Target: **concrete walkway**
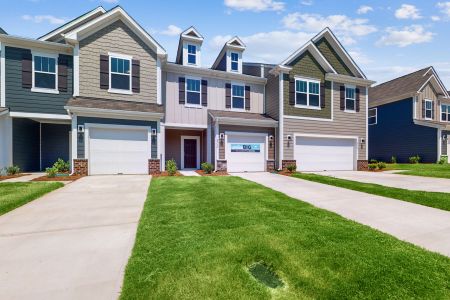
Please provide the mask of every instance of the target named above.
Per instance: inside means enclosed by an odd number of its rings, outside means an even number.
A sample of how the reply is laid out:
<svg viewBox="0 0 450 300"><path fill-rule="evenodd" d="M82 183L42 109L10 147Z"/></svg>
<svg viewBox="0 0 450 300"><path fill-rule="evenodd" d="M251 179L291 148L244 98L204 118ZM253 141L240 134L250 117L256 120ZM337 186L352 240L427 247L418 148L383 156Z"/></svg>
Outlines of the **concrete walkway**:
<svg viewBox="0 0 450 300"><path fill-rule="evenodd" d="M31 173L27 175L22 176L14 178L6 179L0 182L4 183L5 182L28 182L36 178L44 176L46 174L41 172L42 173Z"/></svg>
<svg viewBox="0 0 450 300"><path fill-rule="evenodd" d="M124 270L133 246L138 222L146 196L150 180L150 176L132 176L97 176L85 177L28 204L12 211L0 217L0 299L115 299L119 296Z"/></svg>
<svg viewBox="0 0 450 300"><path fill-rule="evenodd" d="M326 171L322 172L315 172L316 174L361 182L368 183L373 183L391 187L402 188L402 189L426 191L433 192L441 192L450 193L450 179L415 176L381 172L369 172L347 171Z"/></svg>
<svg viewBox="0 0 450 300"><path fill-rule="evenodd" d="M184 176L201 176L196 172L194 171L196 170L180 170L179 172Z"/></svg>
<svg viewBox="0 0 450 300"><path fill-rule="evenodd" d="M403 240L450 257L450 212L406 202L327 185L270 173L243 173L234 175L253 181L297 199L307 202L313 205L336 213L344 217L366 225L392 235Z"/></svg>

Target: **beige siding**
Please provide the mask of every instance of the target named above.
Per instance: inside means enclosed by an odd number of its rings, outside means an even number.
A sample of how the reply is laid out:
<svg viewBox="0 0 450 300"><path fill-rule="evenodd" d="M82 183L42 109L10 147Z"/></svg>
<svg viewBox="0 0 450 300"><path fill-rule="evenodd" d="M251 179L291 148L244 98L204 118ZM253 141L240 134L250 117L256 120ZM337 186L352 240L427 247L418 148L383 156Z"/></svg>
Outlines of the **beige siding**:
<svg viewBox="0 0 450 300"><path fill-rule="evenodd" d="M424 119L422 115L422 100L426 99L433 100L434 109L434 113L433 120L440 120L440 115L439 117L440 111L439 104L437 100L438 96L436 92L432 86L430 82L429 84L424 87L421 93L420 92L417 98L418 99L417 104L416 117L419 119Z"/></svg>
<svg viewBox="0 0 450 300"><path fill-rule="evenodd" d="M80 96L103 98L119 100L125 100L157 103L157 77L156 56L155 52L151 49L121 21L117 21L80 41ZM100 89L100 55L108 55L108 52L132 56L135 59L140 60L140 93L129 95L109 93L107 90Z"/></svg>
<svg viewBox="0 0 450 300"><path fill-rule="evenodd" d="M360 112L356 113L349 113L340 110L340 104L339 97L340 93L339 89L340 83L334 83L333 96L333 121L327 121L305 120L284 118L284 136L290 135L294 138L294 134L308 134L329 135L352 136L357 136L359 139L358 144L358 159L362 160L366 160L366 148L367 144L366 129L366 122L367 118L366 113L366 92L365 88L361 88L361 92L360 96L361 100L360 105ZM285 137L284 140L284 159L287 160L294 159L293 154L294 145L295 141L287 142ZM362 147L359 143L361 138L365 138L366 142Z"/></svg>
<svg viewBox="0 0 450 300"><path fill-rule="evenodd" d="M225 108L225 85L226 81L222 79L212 78L201 78L208 81L208 103L207 107L196 108L188 107L183 104L179 104L179 98L178 79L180 76L189 77L184 74L168 73L164 72L163 78L166 77L165 86L165 106L166 108L165 123L173 123L190 125L207 125L207 110L230 110ZM264 85L252 84L248 84L250 88L251 113L264 113Z"/></svg>
<svg viewBox="0 0 450 300"><path fill-rule="evenodd" d="M277 120L278 120L279 116L279 77L271 74L270 73L267 77L266 92L266 114L271 117Z"/></svg>

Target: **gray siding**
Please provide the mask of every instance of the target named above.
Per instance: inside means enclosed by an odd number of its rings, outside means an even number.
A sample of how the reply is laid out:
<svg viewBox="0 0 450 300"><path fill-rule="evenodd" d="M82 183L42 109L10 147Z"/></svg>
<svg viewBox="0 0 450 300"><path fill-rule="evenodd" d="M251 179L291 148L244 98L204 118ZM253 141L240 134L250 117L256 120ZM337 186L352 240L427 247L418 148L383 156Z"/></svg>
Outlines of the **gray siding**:
<svg viewBox="0 0 450 300"><path fill-rule="evenodd" d="M261 66L255 65L249 65L243 64L242 69L243 67L243 69L242 73L248 75L254 76L261 77Z"/></svg>
<svg viewBox="0 0 450 300"><path fill-rule="evenodd" d="M5 51L6 57L5 70L8 75L6 78L6 106L10 108L11 111L16 112L41 113L52 114L68 114L64 108L67 101L73 94L72 84L73 76L73 64L72 57L69 55L68 74L68 87L67 92L60 92L59 94L55 94L32 92L28 89L22 87L22 53L30 50L18 48L6 47Z"/></svg>
<svg viewBox="0 0 450 300"><path fill-rule="evenodd" d="M153 121L132 120L120 119L99 118L89 117L77 117L77 125L84 125L85 123L106 124L120 125L141 126L149 126L152 128L158 128L159 132L159 127L157 126L157 122ZM85 158L84 141L84 135L78 136L77 149L78 158ZM151 148L152 154L152 158L157 158L157 140L156 136L152 136L152 142L151 140L152 150Z"/></svg>
<svg viewBox="0 0 450 300"><path fill-rule="evenodd" d="M13 118L13 164L19 166L22 171L39 171L40 167L40 158L39 151L40 147L39 138L39 123L29 119Z"/></svg>
<svg viewBox="0 0 450 300"><path fill-rule="evenodd" d="M80 52L79 56L80 64L80 96L93 97L120 100L125 100L157 103L157 80L156 53L149 47L129 28L121 21L117 21L102 29L88 37L80 41ZM140 93L135 93L131 95L118 94L110 93L106 90L100 89L100 55L108 55L108 52L132 56L135 59L140 60Z"/></svg>
<svg viewBox="0 0 450 300"><path fill-rule="evenodd" d="M270 73L267 77L267 82L266 87L265 98L266 114L271 117L277 120L279 119L279 77L271 74Z"/></svg>

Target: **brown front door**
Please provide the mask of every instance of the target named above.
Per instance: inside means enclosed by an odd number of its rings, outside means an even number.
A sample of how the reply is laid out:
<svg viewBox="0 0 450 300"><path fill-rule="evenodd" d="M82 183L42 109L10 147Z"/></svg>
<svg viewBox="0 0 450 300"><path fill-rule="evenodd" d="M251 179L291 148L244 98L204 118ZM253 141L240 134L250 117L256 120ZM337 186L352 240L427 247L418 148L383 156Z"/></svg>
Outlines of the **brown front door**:
<svg viewBox="0 0 450 300"><path fill-rule="evenodd" d="M197 166L197 140L193 139L184 139L184 168L196 168Z"/></svg>

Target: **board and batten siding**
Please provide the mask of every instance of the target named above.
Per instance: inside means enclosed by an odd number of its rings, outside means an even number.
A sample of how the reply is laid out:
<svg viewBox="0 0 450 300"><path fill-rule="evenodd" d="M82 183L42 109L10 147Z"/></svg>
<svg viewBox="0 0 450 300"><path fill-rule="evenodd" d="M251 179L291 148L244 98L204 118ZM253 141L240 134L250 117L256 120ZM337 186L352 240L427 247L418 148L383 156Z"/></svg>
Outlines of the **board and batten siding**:
<svg viewBox="0 0 450 300"><path fill-rule="evenodd" d="M31 51L28 49L9 47L5 47L5 71L7 75L6 80L6 107L9 107L12 112L40 113L51 114L67 114L67 112L64 108L68 100L72 97L73 91L73 63L72 56L68 56L63 54L58 55L68 57L68 65L67 70L68 74L67 79L67 92L59 92L59 94L32 92L31 89L22 87L22 54Z"/></svg>
<svg viewBox="0 0 450 300"><path fill-rule="evenodd" d="M289 160L294 159L294 147L295 143L294 136L296 134L326 135L339 136L358 136L358 160L366 160L366 152L367 142L363 145L359 144L362 137L367 141L366 133L366 124L367 120L366 109L366 88L360 88L360 111L355 113L351 113L340 110L340 92L339 88L341 83L334 82L333 97L333 121L307 120L284 118L284 140L283 138L284 159ZM291 135L293 139L289 143L286 139L286 135Z"/></svg>
<svg viewBox="0 0 450 300"><path fill-rule="evenodd" d="M111 99L116 100L124 100L155 103L157 102L157 67L156 63L157 59L156 53L137 36L129 27L119 20L111 24L80 41L79 59L80 73L80 96ZM108 52L119 54L132 56L134 60L140 60L140 92L131 95L110 93L105 89L100 89L100 55L108 55Z"/></svg>
<svg viewBox="0 0 450 300"><path fill-rule="evenodd" d="M419 93L417 99L417 103L416 118L419 119L424 119L422 115L422 100L428 99L433 101L433 106L434 111L433 120L439 120L440 122L440 106L437 100L438 100L438 96L435 90L429 82L423 89L421 93Z"/></svg>
<svg viewBox="0 0 450 300"><path fill-rule="evenodd" d="M231 81L208 77L202 77L201 79L207 80L208 84L207 93L207 106L197 107L188 107L184 104L179 104L179 94L178 77L189 77L189 75L169 72L163 72L163 78L165 78L165 86L163 92L165 89L165 122L190 125L207 125L207 113L208 109L214 110L233 111L226 108L225 97L225 83ZM257 113L262 114L264 111L264 85L250 84L242 82L242 84L250 86L250 110L245 112Z"/></svg>
<svg viewBox="0 0 450 300"><path fill-rule="evenodd" d="M266 103L265 107L266 111L266 114L276 120L280 119L279 118L279 88L280 84L279 81L279 77L268 73L267 80L265 98Z"/></svg>

